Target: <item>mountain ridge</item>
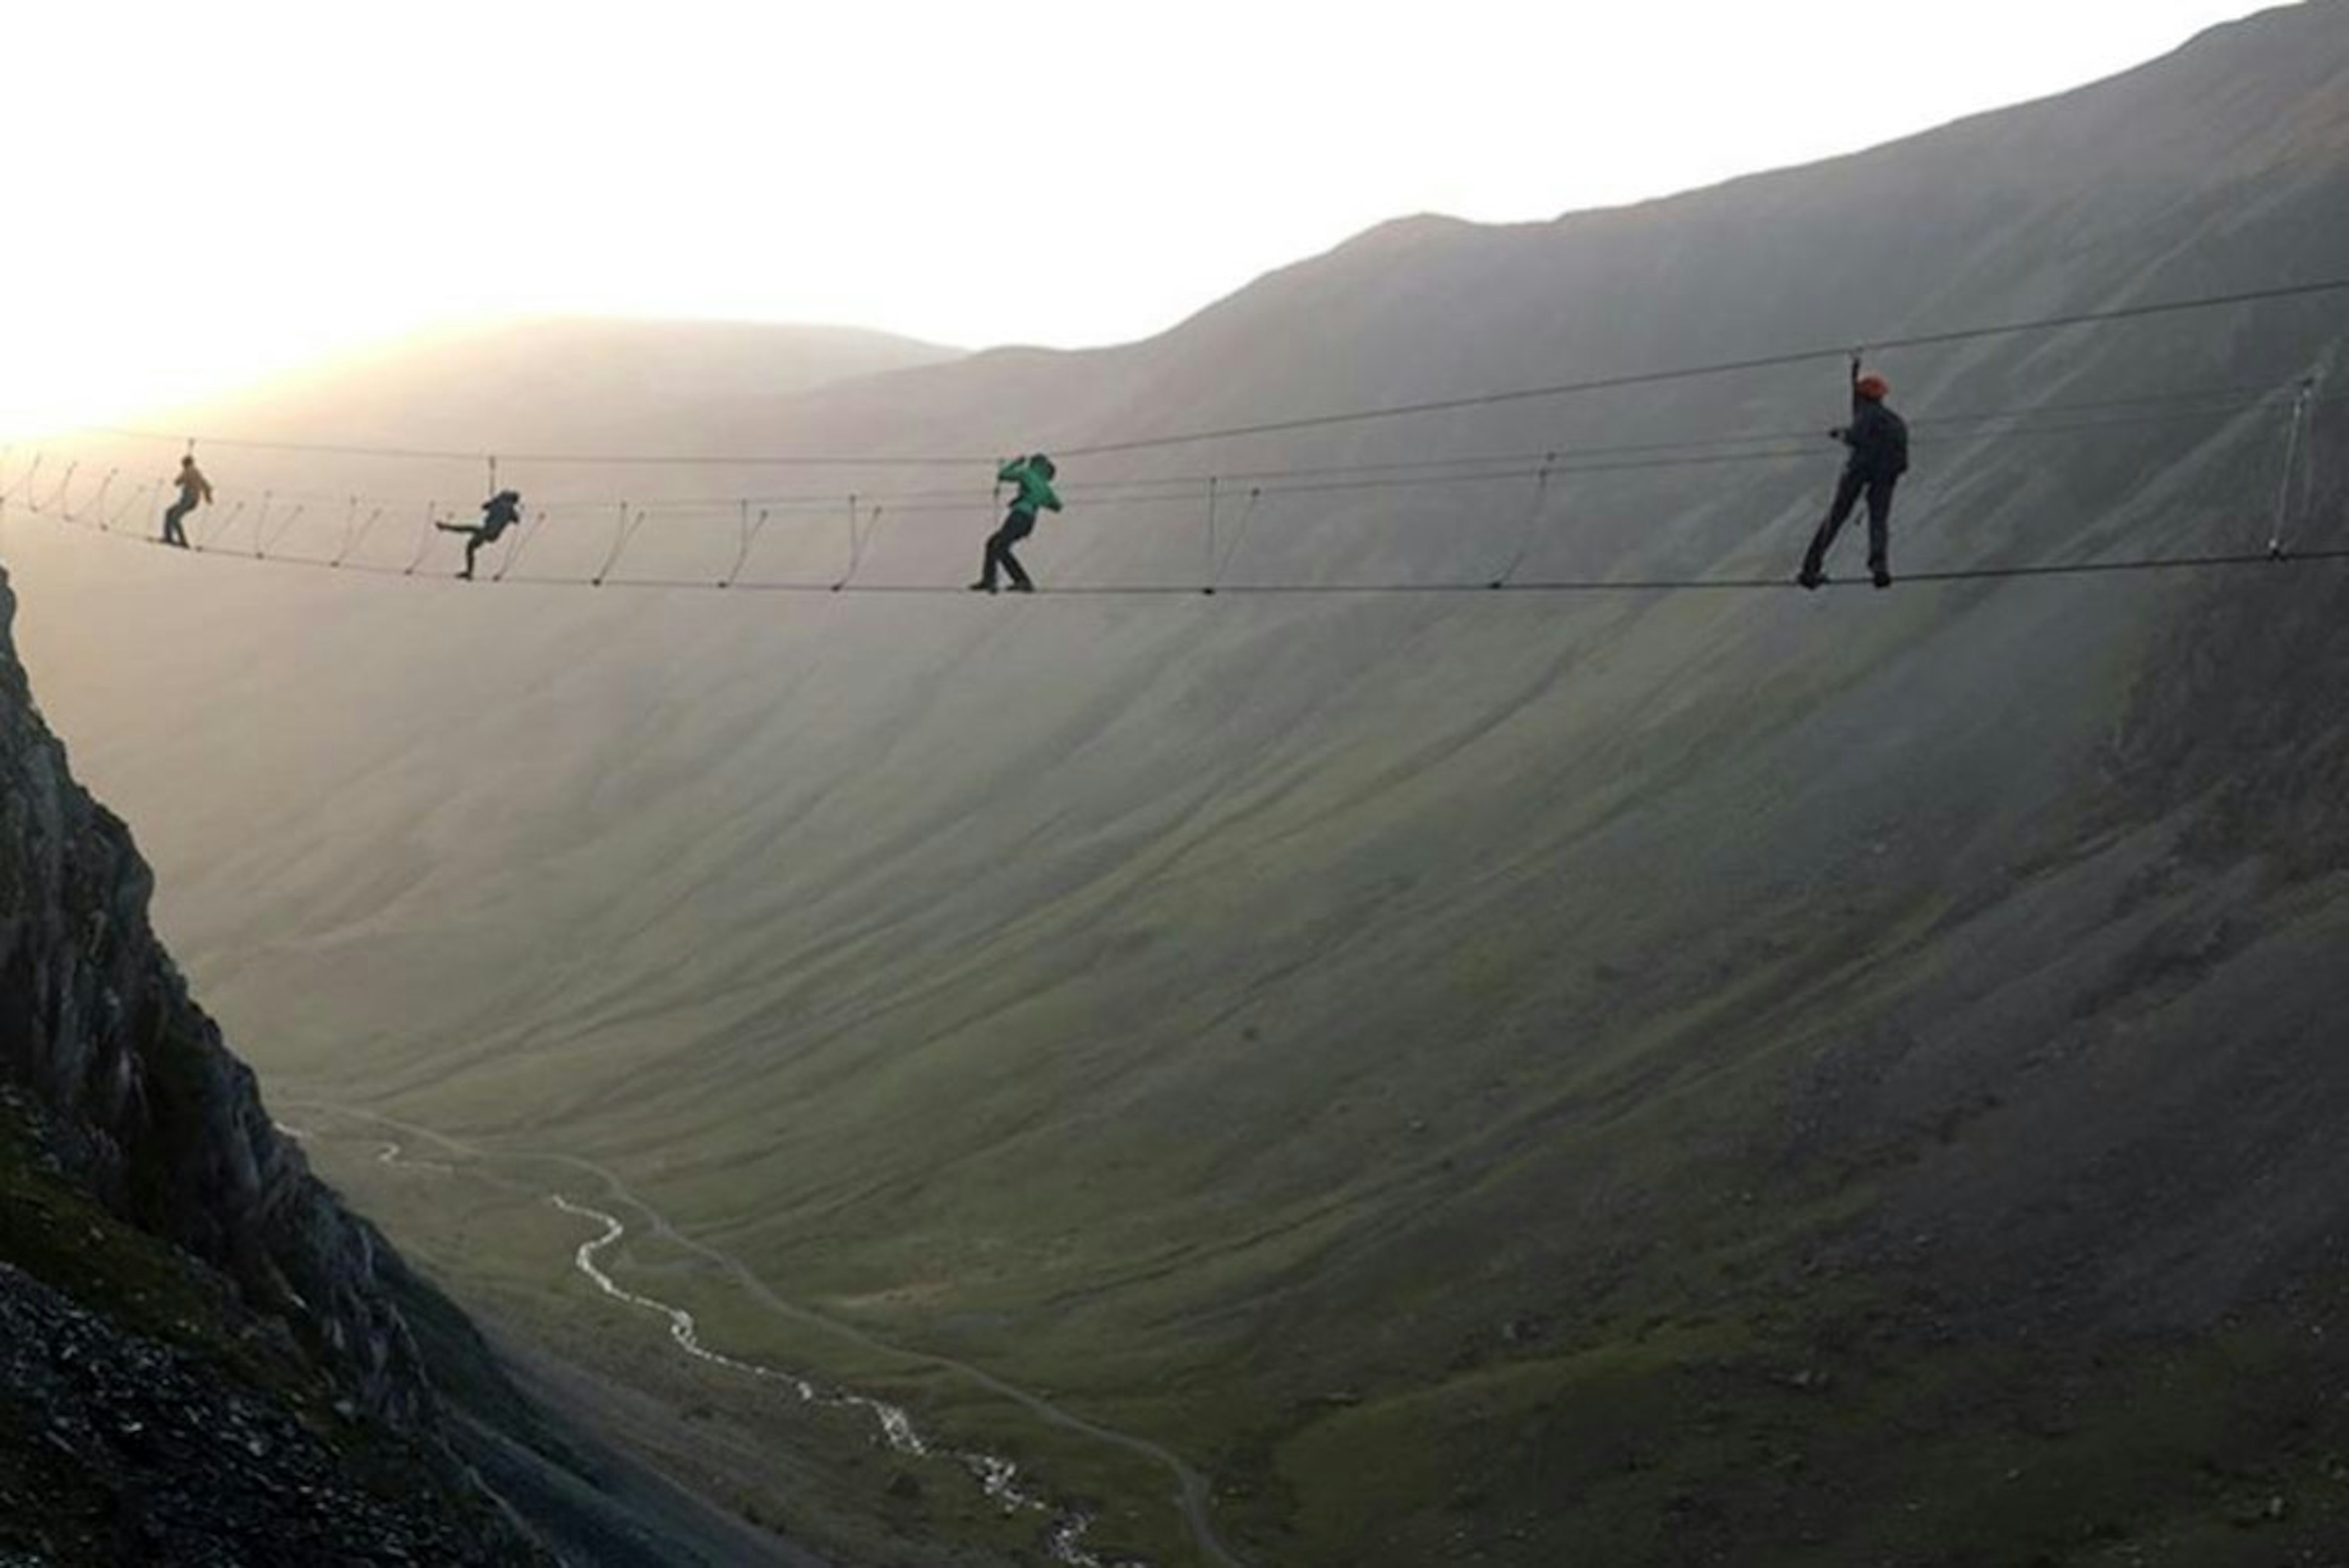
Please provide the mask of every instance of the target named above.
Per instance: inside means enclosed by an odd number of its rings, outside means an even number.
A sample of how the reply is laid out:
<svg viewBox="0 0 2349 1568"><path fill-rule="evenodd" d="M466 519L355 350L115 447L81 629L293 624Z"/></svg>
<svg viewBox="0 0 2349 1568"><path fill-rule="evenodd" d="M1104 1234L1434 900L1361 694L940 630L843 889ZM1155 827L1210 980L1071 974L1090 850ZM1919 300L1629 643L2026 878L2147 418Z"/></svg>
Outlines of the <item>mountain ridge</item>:
<svg viewBox="0 0 2349 1568"><path fill-rule="evenodd" d="M1891 593L1056 602L1054 584L1199 583L1207 508L1190 491L1149 506L1073 505L1029 547L1048 591L1033 601L875 602L341 583L28 536L48 605L40 641L113 791L152 804L190 952L283 1079L492 1144L575 1148L812 1306L1011 1377L1174 1449L1215 1478L1218 1522L1251 1557L1286 1563L1646 1562L2323 1561L2349 1528L2324 1457L2346 1376L2323 1326L2348 1289L2338 1252L2343 816L2339 585L2322 564L2123 583L1899 584ZM1092 355L972 360L782 400L748 425L784 451L1017 449L1731 356L2319 276L2349 262L2349 46L2331 9L2308 6L2001 129L1675 206L1308 264L1174 336ZM1895 521L1895 570L2264 545L2284 450L2283 403L2246 398L2073 426L2034 411L2080 398L2290 387L2345 346L2337 307L2306 303L1884 356L1904 411L2002 418L1927 428ZM1472 581L1525 543L1528 572L1578 577L1790 573L1834 471L1819 451L1724 468L1267 500L1231 562L1232 582ZM1838 366L1070 469L1068 481L1730 434L1834 423L1845 393ZM1100 1540L1190 1562L1149 1480L902 1367L854 1369L1106 1499ZM979 472L962 511L888 516L863 557L866 581L957 586L993 518ZM2313 465L2289 536L2333 539L2349 428L2328 399L2303 433ZM789 1366L828 1354L681 1270L712 1333ZM763 573L838 571L845 528L832 515L770 535ZM691 514L629 547L648 573L696 561ZM568 566L559 520L528 559ZM394 1225L440 1233L421 1198Z"/></svg>

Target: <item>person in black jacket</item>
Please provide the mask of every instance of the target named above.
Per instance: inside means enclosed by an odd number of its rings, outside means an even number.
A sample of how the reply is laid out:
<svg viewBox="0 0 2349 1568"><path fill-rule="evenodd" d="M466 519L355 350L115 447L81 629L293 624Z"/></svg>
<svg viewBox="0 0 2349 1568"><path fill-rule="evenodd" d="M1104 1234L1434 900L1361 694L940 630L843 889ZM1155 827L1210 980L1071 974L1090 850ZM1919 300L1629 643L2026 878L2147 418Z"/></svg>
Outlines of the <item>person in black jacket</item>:
<svg viewBox="0 0 2349 1568"><path fill-rule="evenodd" d="M514 490L504 489L482 504L482 522L475 527L436 521L435 525L440 531L466 535L464 567L458 574L463 580L471 580L474 575L477 553L483 545L495 542L511 527L518 525L521 520L521 496Z"/></svg>
<svg viewBox="0 0 2349 1568"><path fill-rule="evenodd" d="M1896 485L1908 468L1908 427L1901 418L1885 405L1889 385L1879 376L1863 373L1861 361L1856 356L1852 362L1852 417L1849 424L1828 433L1849 448L1849 457L1829 511L1816 531L1805 556L1797 581L1805 589L1817 589L1826 580L1823 571L1825 555L1863 495L1868 503L1869 525L1869 566L1875 585L1881 590L1892 584L1889 565L1889 522Z"/></svg>

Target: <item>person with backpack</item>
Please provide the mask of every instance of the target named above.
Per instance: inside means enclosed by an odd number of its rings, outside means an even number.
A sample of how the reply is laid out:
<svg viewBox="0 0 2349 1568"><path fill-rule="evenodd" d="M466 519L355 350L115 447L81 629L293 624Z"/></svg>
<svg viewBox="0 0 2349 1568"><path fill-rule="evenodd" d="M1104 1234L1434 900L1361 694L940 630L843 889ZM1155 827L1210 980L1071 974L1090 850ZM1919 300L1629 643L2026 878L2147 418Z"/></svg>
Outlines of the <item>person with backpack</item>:
<svg viewBox="0 0 2349 1568"><path fill-rule="evenodd" d="M1818 528L1803 560L1797 581L1805 589L1816 590L1826 580L1823 570L1826 553L1864 495L1868 509L1869 569L1876 588L1889 588L1892 581L1889 565L1889 522L1896 486L1908 469L1909 432L1905 421L1884 403L1890 387L1881 376L1864 373L1861 359L1856 355L1851 363L1851 422L1827 433L1849 448L1849 456L1829 511Z"/></svg>
<svg viewBox="0 0 2349 1568"><path fill-rule="evenodd" d="M174 482L179 491L179 498L163 514L161 543L183 549L191 547L182 525L186 517L200 506L212 503L213 497L212 488L191 453L182 457L179 473Z"/></svg>
<svg viewBox="0 0 2349 1568"><path fill-rule="evenodd" d="M1033 593L1034 583L1014 554L1012 547L1033 532L1040 510L1062 511L1062 503L1050 482L1057 476L1056 466L1048 455L1040 453L1009 461L999 469L997 482L1015 486L1015 492L1003 523L986 542L981 577L969 586L973 592L997 593L999 570L1009 577L1012 592Z"/></svg>
<svg viewBox="0 0 2349 1568"><path fill-rule="evenodd" d="M477 553L483 545L495 542L510 527L518 525L521 516L521 497L517 491L504 489L482 504L482 521L476 527L436 521L435 526L441 531L466 535L465 563L458 576L468 581L473 580Z"/></svg>

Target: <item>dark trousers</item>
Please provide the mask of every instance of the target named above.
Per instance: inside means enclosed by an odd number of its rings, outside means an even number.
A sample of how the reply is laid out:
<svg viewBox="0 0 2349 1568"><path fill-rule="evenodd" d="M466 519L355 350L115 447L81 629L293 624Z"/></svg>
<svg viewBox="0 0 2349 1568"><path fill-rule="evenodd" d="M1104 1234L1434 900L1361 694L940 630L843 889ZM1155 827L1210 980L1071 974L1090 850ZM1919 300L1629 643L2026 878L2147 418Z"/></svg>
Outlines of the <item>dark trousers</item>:
<svg viewBox="0 0 2349 1568"><path fill-rule="evenodd" d="M986 542L980 585L990 590L996 587L999 571L1007 575L1015 587L1023 590L1032 588L1032 581L1012 552L1012 546L1030 536L1037 520L1032 512L1014 509Z"/></svg>
<svg viewBox="0 0 2349 1568"><path fill-rule="evenodd" d="M1871 570L1881 571L1889 568L1889 522L1898 476L1875 476L1857 469L1847 469L1839 481L1832 507L1816 531L1804 558L1803 573L1815 577L1821 572L1826 552L1862 497L1866 497L1868 511L1869 549L1868 560Z"/></svg>
<svg viewBox="0 0 2349 1568"><path fill-rule="evenodd" d="M182 526L183 521L198 503L194 497L184 495L164 512L162 538L164 542L184 548L188 547L189 542Z"/></svg>
<svg viewBox="0 0 2349 1568"><path fill-rule="evenodd" d="M493 538L487 530L436 521L435 527L443 531L465 535L465 564L460 575L464 578L473 578L476 558L480 548Z"/></svg>

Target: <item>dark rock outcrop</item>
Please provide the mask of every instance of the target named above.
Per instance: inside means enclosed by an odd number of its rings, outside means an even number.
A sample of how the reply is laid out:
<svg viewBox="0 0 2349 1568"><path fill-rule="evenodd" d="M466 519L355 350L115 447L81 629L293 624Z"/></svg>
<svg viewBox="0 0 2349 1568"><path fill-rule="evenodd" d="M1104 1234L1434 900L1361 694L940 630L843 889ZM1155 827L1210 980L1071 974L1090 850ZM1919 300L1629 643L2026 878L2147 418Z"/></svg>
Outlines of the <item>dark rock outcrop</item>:
<svg viewBox="0 0 2349 1568"><path fill-rule="evenodd" d="M125 825L79 787L36 707L12 641L15 598L0 573L0 1080L11 1132L9 1236L80 1277L88 1296L72 1300L0 1258L0 1415L28 1474L50 1449L122 1520L133 1562L393 1561L523 1562L542 1560L464 1475L440 1439L439 1409L411 1335L388 1295L383 1242L343 1208L264 1110L252 1070L229 1051L150 926L151 875ZM119 1236L180 1268L222 1357L155 1344L125 1325L154 1317L158 1304L104 1266ZM366 1488L336 1472L342 1447L375 1454ZM40 1224L71 1213L62 1244Z"/></svg>
<svg viewBox="0 0 2349 1568"><path fill-rule="evenodd" d="M249 1068L229 1052L148 923L153 879L123 823L73 781L63 748L40 719L9 635L16 599L0 573L0 1073L29 1090L52 1116L67 1163L114 1212L221 1269L256 1311L282 1318L370 1412L404 1425L419 1419L429 1398L405 1327L375 1284L375 1241L312 1175L299 1149L274 1130Z"/></svg>
<svg viewBox="0 0 2349 1568"><path fill-rule="evenodd" d="M16 1408L16 1431L30 1437L0 1472L0 1561L151 1563L197 1568L336 1563L492 1564L525 1560L485 1497L439 1499L383 1485L384 1470L366 1468L281 1403L257 1395L199 1357L127 1333L10 1265L0 1263L0 1401Z"/></svg>

